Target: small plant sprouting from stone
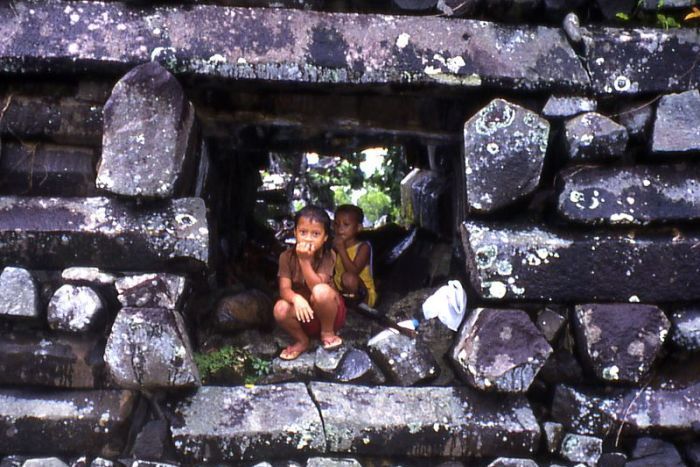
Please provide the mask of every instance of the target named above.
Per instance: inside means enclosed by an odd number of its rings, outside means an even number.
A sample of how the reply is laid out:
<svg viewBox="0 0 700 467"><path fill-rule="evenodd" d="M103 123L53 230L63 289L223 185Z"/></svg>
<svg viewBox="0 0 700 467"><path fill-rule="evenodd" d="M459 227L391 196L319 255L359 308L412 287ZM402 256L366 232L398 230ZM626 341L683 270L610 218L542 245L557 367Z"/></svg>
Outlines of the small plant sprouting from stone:
<svg viewBox="0 0 700 467"><path fill-rule="evenodd" d="M271 362L253 355L247 350L231 346L225 346L211 352L201 353L195 353L194 358L200 373L203 383L207 383L226 373L230 372L234 374L243 376L245 384L254 384L262 377L270 373L271 369Z"/></svg>
<svg viewBox="0 0 700 467"><path fill-rule="evenodd" d="M640 10L644 0L638 0L635 10L630 14L622 12L616 13L615 17L620 20L625 21L635 21L640 23L663 28L666 30L673 28L680 28L685 25L681 21L688 22L700 18L700 10L694 6L690 12L684 16L681 14L663 14L658 12L654 14L646 13ZM658 0L657 5L657 9L662 9L665 4L665 0ZM692 26L690 23L686 26Z"/></svg>

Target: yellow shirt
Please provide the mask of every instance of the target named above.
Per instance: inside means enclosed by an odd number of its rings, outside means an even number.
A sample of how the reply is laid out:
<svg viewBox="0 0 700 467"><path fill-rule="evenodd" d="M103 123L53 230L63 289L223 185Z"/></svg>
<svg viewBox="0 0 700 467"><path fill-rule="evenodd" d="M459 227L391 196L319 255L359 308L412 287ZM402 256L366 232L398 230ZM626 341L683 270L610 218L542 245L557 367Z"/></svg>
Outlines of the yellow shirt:
<svg viewBox="0 0 700 467"><path fill-rule="evenodd" d="M350 259L354 261L360 245L365 244L370 248L370 258L368 264L360 271L359 276L367 290L367 304L371 307L373 307L376 301L377 297L373 276L372 267L372 250L371 245L367 242L358 242L358 243L346 249L347 252ZM336 257L334 279L335 284L338 290L342 290L342 276L345 271L341 256L336 254Z"/></svg>

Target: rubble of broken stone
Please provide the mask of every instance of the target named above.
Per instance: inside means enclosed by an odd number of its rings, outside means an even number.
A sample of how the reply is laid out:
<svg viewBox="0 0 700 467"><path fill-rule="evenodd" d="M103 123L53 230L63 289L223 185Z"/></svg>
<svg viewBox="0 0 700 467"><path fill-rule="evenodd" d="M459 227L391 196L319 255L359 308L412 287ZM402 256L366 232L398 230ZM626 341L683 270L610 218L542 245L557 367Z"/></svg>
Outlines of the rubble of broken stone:
<svg viewBox="0 0 700 467"><path fill-rule="evenodd" d="M55 13L58 27L43 32L60 43L82 15L91 20L83 34L101 29L142 38L167 67L152 63L132 68L147 58L110 50L111 65L131 68L120 81L82 84L71 97L5 93L0 116L0 267L0 451L3 465L217 465L292 460L299 465L374 465L382 456L419 465L699 465L700 384L698 294L697 165L693 159L700 149L697 56L698 32L581 27L571 19L563 29L540 28L528 36L515 27L468 21L460 24L474 62L461 65L458 44L452 42L439 54L432 34L410 34L410 26L427 22L439 31L444 18L368 18L368 36L397 46L377 71L364 66L375 58L369 48L357 48L355 31L349 26L328 29L340 16L310 15L325 24L310 41L311 57L294 55L299 72L291 73L264 58L225 65L243 39L227 30L219 43L227 53L203 58L209 36L172 55L155 37L132 34L161 23L157 30L175 30L185 14L219 28L217 2L187 11L159 5L147 22L120 3L84 3L79 10L57 1L45 7L19 1L12 9L0 6L0 20L28 28ZM211 185L206 137L202 142L188 91L166 70L300 83L428 83L472 89L486 83L496 90L490 102L471 103L461 125L463 184L450 188L435 167L419 169L401 185L418 225L439 234L446 223L437 213L446 194L464 198L468 218L460 227L470 307L457 333L435 320L420 319L420 303L433 292L418 273L385 298L392 318L419 320L415 340L351 315L342 333L346 345L330 352L316 347L291 363L276 358L288 340L270 328L271 295L252 286L223 297L214 307L193 311L192 284L213 268L217 215L211 216L217 188ZM13 36L1 46L5 64L21 52L27 66L41 71L43 57L56 53L52 65L59 71L96 66L108 52L80 48L84 35L56 49L16 48ZM242 385L246 375L225 375L213 382L202 378L194 356L227 346L243 349L261 366L254 385ZM416 230L395 247L397 268L445 268L445 251L418 247ZM505 21L542 11L563 17L562 2L544 1L493 9ZM279 12L234 9L244 24L279 24ZM423 2L448 14L481 11L485 2ZM288 33L273 28L277 42L258 46L295 53ZM521 99L498 97L498 89L512 86L521 91L540 91ZM317 47L338 35L343 50L318 51ZM362 65L345 63L345 51L355 52ZM289 23L303 22L304 12L289 12ZM601 15L612 14L604 2L595 2ZM411 129L393 127L380 130L395 135ZM612 103L610 97L623 95L637 100ZM412 247L424 261L408 261ZM494 66L495 49L507 57ZM111 25L110 11L125 19ZM690 7L667 1L667 8ZM401 1L401 9L421 2ZM645 1L644 9L664 8Z"/></svg>

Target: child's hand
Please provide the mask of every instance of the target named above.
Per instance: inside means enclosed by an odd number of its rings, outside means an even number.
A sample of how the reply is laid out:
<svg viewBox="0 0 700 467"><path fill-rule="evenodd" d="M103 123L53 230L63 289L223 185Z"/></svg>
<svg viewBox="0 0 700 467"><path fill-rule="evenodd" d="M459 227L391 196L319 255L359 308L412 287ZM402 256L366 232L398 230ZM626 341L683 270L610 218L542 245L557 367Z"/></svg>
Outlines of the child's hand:
<svg viewBox="0 0 700 467"><path fill-rule="evenodd" d="M340 252L340 251L345 249L345 243L344 239L338 236L336 236L333 241L332 246L332 247L336 252Z"/></svg>
<svg viewBox="0 0 700 467"><path fill-rule="evenodd" d="M300 259L311 259L316 251L313 242L298 242L295 247L297 255Z"/></svg>
<svg viewBox="0 0 700 467"><path fill-rule="evenodd" d="M313 318L313 310L306 299L300 295L296 295L293 300L293 304L297 320L306 323L310 322Z"/></svg>

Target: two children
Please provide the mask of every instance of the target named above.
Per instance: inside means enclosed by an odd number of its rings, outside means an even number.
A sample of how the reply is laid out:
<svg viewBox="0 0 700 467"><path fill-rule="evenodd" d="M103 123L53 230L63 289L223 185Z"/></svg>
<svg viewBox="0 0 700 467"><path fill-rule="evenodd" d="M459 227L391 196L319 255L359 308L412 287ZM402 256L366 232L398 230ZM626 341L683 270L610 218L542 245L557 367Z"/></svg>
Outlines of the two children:
<svg viewBox="0 0 700 467"><path fill-rule="evenodd" d="M331 243L331 220L323 209L310 205L300 210L295 217L295 230L296 246L280 255L278 277L280 298L276 303L273 310L276 321L293 338L294 343L283 350L279 357L285 360L293 360L307 350L310 344L310 337L320 337L323 348L329 350L342 346L342 339L335 333L344 325L346 313L345 303L338 289L352 299L358 299L373 306L376 296L371 270L371 249L368 243L356 239L363 220L362 210L356 206L344 205L337 209L335 216L336 239Z"/></svg>

